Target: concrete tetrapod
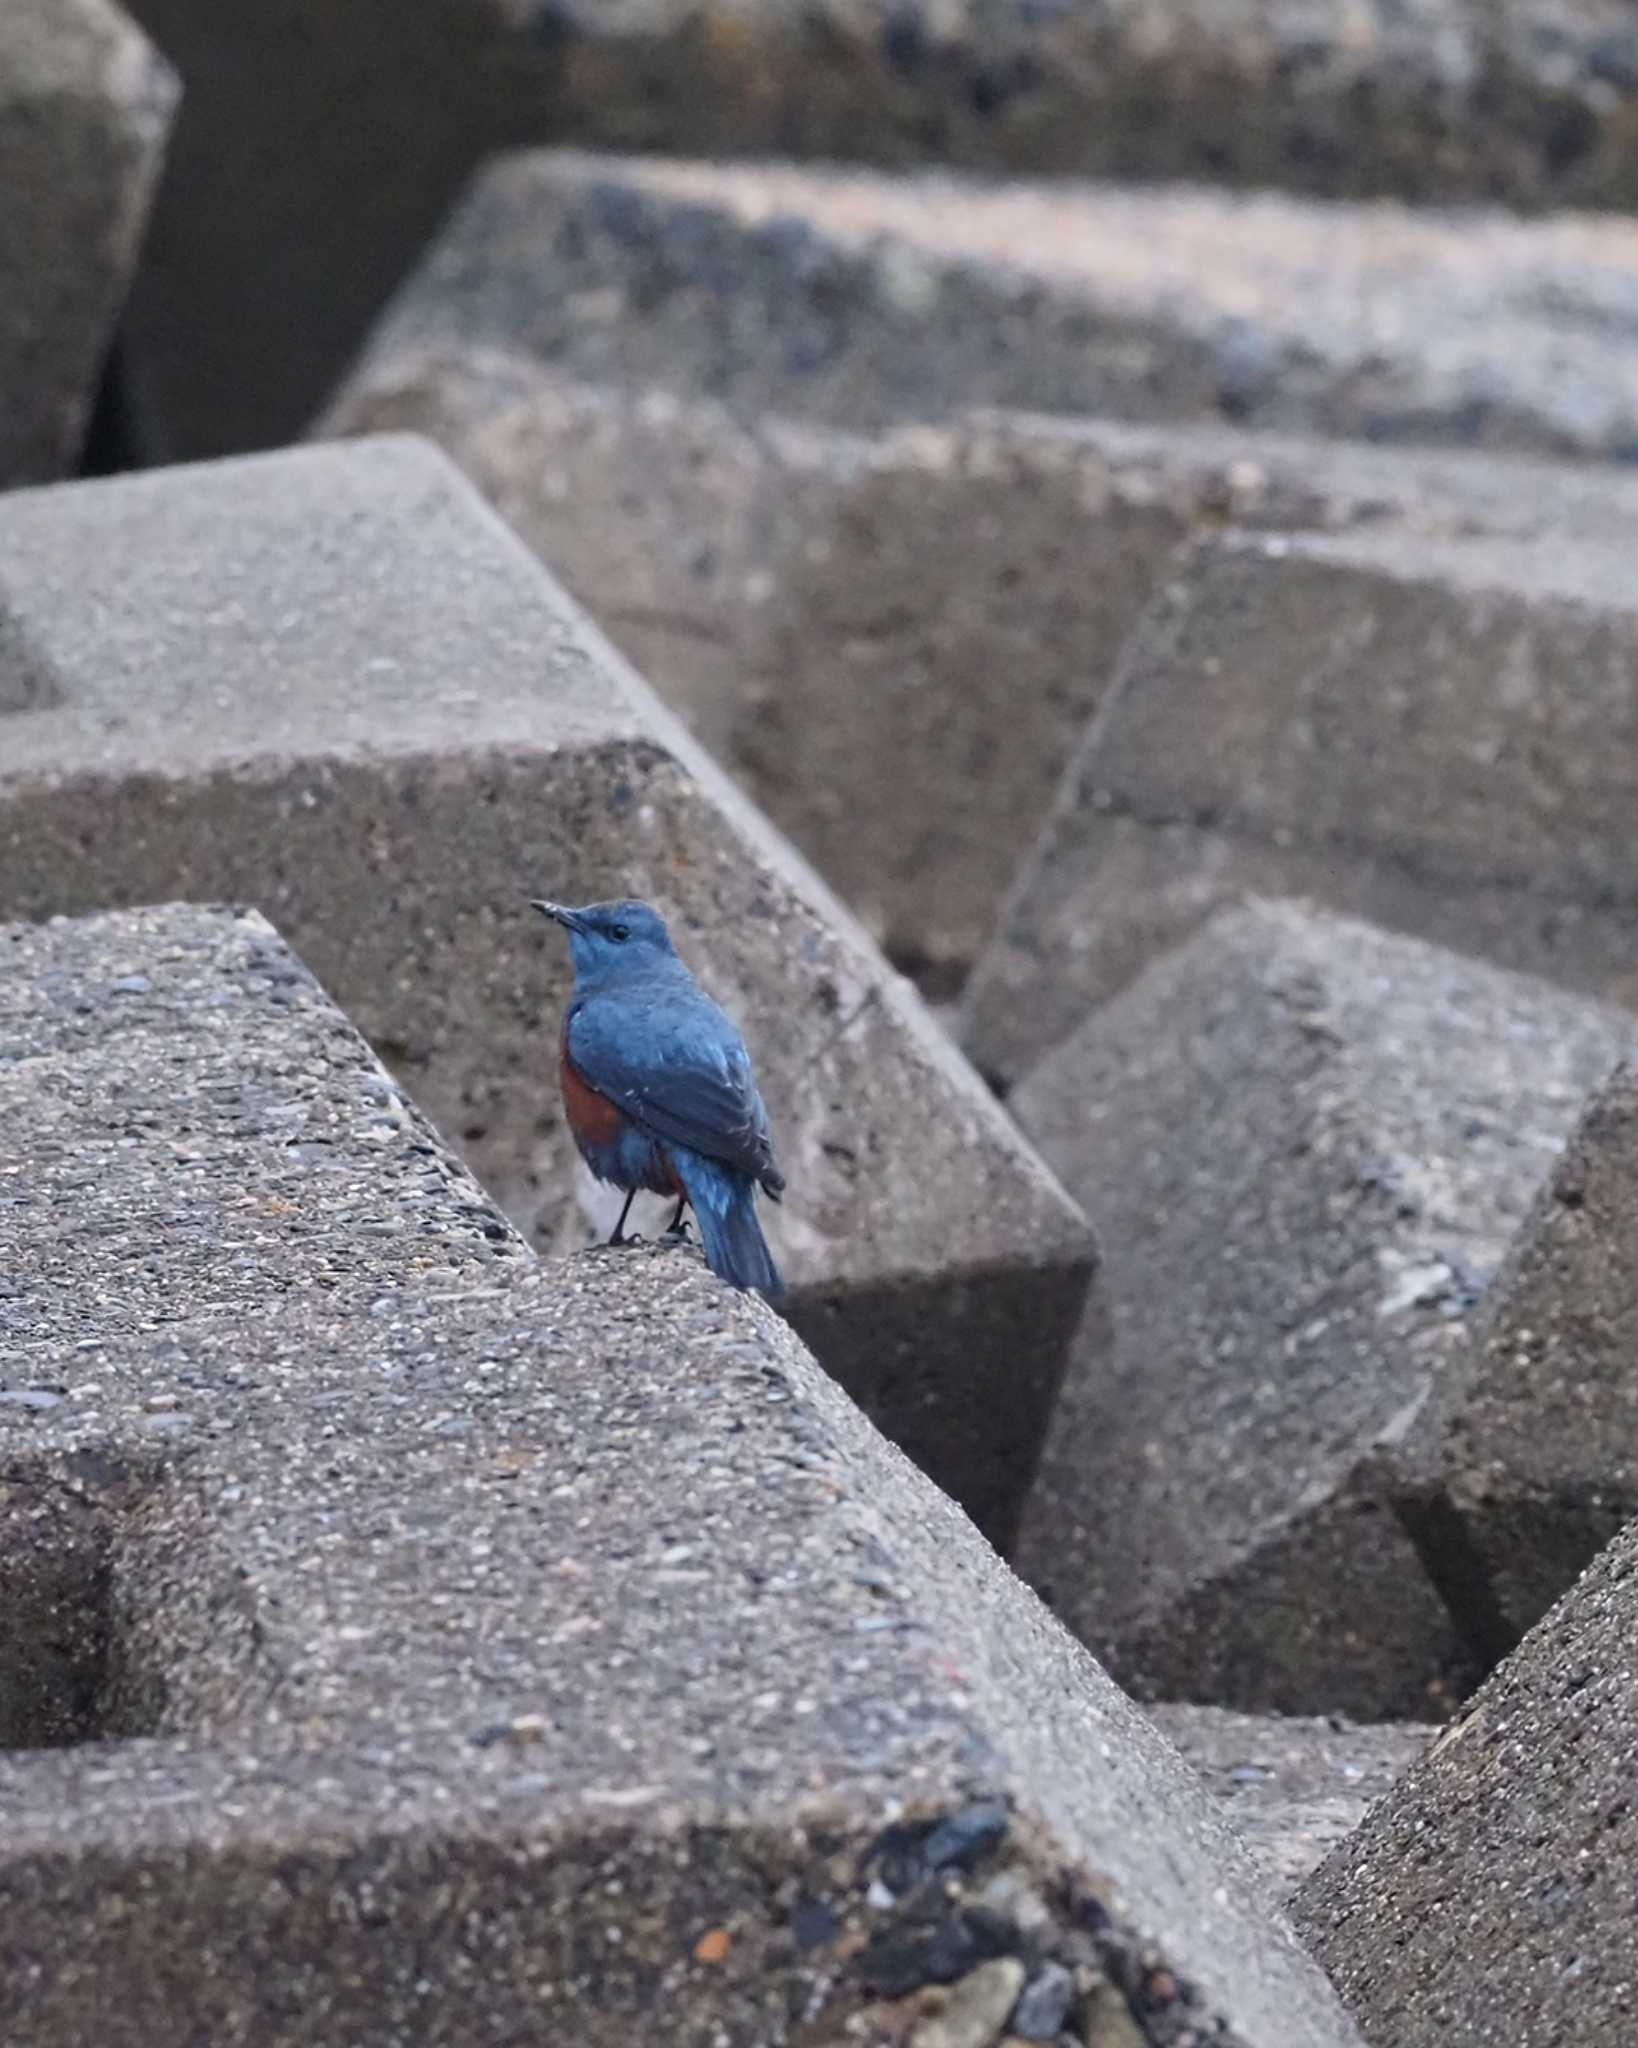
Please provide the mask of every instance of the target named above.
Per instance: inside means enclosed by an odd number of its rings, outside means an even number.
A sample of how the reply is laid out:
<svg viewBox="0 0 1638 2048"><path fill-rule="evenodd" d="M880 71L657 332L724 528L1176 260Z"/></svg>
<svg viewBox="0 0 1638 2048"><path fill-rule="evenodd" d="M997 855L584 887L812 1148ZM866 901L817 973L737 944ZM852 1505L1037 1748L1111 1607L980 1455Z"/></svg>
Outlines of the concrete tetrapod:
<svg viewBox="0 0 1638 2048"><path fill-rule="evenodd" d="M221 453L289 438L318 409L381 299L416 256L468 170L505 144L578 142L599 149L805 156L899 166L948 162L994 171L1196 179L1514 205L1632 204L1637 185L1631 139L1638 62L1619 0L1472 8L1458 0L1292 11L1278 0L1169 0L1057 10L907 7L902 0L627 0L617 8L554 0L256 0L132 0L133 9L182 70L188 90L130 338L152 460ZM1572 348L1597 318L1583 279L1564 331ZM1467 227L1443 230L1458 257ZM1483 426L1483 388L1468 401Z"/></svg>
<svg viewBox="0 0 1638 2048"><path fill-rule="evenodd" d="M746 1029L791 1190L771 1219L798 1329L876 1418L1001 1539L1012 1525L1087 1291L1094 1258L1084 1221L905 984L445 460L421 443L387 439L9 497L0 506L0 678L0 701L33 705L4 717L0 767L0 909L22 918L174 896L254 900L276 919L536 1245L584 1240L555 1090L556 1038L568 968L526 898L587 901L630 892L657 903L701 978Z"/></svg>
<svg viewBox="0 0 1638 2048"><path fill-rule="evenodd" d="M975 973L967 997L962 1040L982 1069L1008 1082L1218 906L1249 893L1309 895L1337 909L1594 992L1638 1004L1631 934L1638 884L1628 763L1638 739L1638 626L1628 537L1621 527L1437 535L1392 523L1335 536L1226 534L1199 542L1144 615Z"/></svg>
<svg viewBox="0 0 1638 2048"><path fill-rule="evenodd" d="M511 350L585 380L719 398L745 419L784 413L858 429L986 404L1156 422L1210 420L1391 442L1620 457L1638 441L1638 369L1623 342L1638 225L1615 217L1528 222L1501 211L1448 217L1383 206L1327 206L1207 190L894 177L768 164L689 162L537 151L490 163L375 330L369 354L474 345Z"/></svg>
<svg viewBox="0 0 1638 2048"><path fill-rule="evenodd" d="M177 95L175 78L131 22L110 0L8 0L0 19L0 351L0 490L71 473L80 454L104 360L136 261Z"/></svg>
<svg viewBox="0 0 1638 2048"><path fill-rule="evenodd" d="M3 1620L0 2028L31 2048L142 2048L181 2032L263 2048L365 2037L423 2048L486 2040L621 2048L644 2029L686 2048L996 2040L1027 1999L1093 2040L1358 2048L1358 2039L1192 1773L925 1478L879 1436L764 1304L720 1288L687 1251L591 1252L538 1265L259 917L189 907L5 930L0 1246L11 1287L0 1383L0 1616Z"/></svg>
<svg viewBox="0 0 1638 2048"><path fill-rule="evenodd" d="M1638 1508L1638 1069L1625 1064L1589 1104L1495 1280L1471 1336L1392 1455L1400 1515L1444 1580L1453 1610L1463 1615L1477 1653L1490 1664L1510 1650Z"/></svg>
<svg viewBox="0 0 1638 2048"><path fill-rule="evenodd" d="M1471 1317L1590 1091L1638 1041L1631 1013L1307 906L1257 902L1219 914L1085 1023L1014 1092L1015 1112L1089 1211L1105 1250L1114 1362L1095 1352L1070 1370L1018 1543L1019 1566L1121 1680L1148 1697L1370 1718L1440 1718L1477 1676L1466 1613L1448 1609L1395 1510L1400 1488L1376 1468L1379 1442L1402 1431L1456 1358Z"/></svg>
<svg viewBox="0 0 1638 2048"><path fill-rule="evenodd" d="M1632 1986L1638 1974L1638 1934L1631 1909L1635 1837L1630 1765L1638 1737L1632 1671L1637 1642L1638 1528L1628 1527L1525 1638L1423 1759L1306 1884L1292 1907L1300 1925L1372 2041L1398 2048L1472 2048L1501 2040L1528 2048L1622 2048L1632 2039Z"/></svg>

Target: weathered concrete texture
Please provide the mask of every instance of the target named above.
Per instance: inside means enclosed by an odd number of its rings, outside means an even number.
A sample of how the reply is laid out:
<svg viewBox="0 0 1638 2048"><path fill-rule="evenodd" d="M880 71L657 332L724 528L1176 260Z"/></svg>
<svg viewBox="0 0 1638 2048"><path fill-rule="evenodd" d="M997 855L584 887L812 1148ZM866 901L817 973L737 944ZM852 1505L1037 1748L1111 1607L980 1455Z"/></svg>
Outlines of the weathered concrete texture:
<svg viewBox="0 0 1638 2048"><path fill-rule="evenodd" d="M1207 1706L1156 1704L1146 1711L1221 1801L1280 1898L1289 1895L1337 1845L1353 1833L1371 1804L1394 1785L1439 1734L1437 1726L1400 1722L1361 1727L1336 1718L1253 1716Z"/></svg>
<svg viewBox="0 0 1638 2048"><path fill-rule="evenodd" d="M1186 190L1007 184L536 153L491 165L378 327L372 353L482 344L523 353L583 379L717 396L747 419L773 412L830 420L853 429L981 404L1157 421L1203 418L1369 439L1588 455L1628 455L1638 444L1638 364L1629 345L1638 223L1565 216L1537 225L1502 214L1435 215Z"/></svg>
<svg viewBox="0 0 1638 2048"><path fill-rule="evenodd" d="M1337 0L1295 8L1278 0L1095 0L1070 8L935 6L897 0L798 7L773 0L650 0L615 11L557 0L522 0L540 41L538 134L634 148L805 155L907 166L940 160L989 169L1233 181L1335 195L1397 193L1425 201L1459 198L1630 206L1638 190L1634 103L1638 38L1621 0L1419 0Z"/></svg>
<svg viewBox="0 0 1638 2048"><path fill-rule="evenodd" d="M1421 1540L1430 1565L1447 1576L1453 1608L1467 1615L1476 1649L1491 1662L1506 1653L1624 1524L1638 1515L1638 1087L1638 1070L1625 1065L1588 1107L1498 1276L1472 1338L1398 1452L1401 1516Z"/></svg>
<svg viewBox="0 0 1638 2048"><path fill-rule="evenodd" d="M1243 434L1210 424L1176 428L984 415L859 437L772 417L747 423L716 401L577 382L514 350L457 346L376 353L345 389L324 424L331 433L410 429L437 439L923 987L947 994L991 931L1001 894L1029 850L1138 614L1185 535L1204 526L1345 530L1397 519L1423 532L1638 534L1638 479L1621 471Z"/></svg>
<svg viewBox="0 0 1638 2048"><path fill-rule="evenodd" d="M242 0L132 0L134 10L184 72L188 93L127 355L154 459L214 453L289 438L320 405L382 299L416 257L469 170L499 146L569 142L716 157L747 153L1145 179L1179 175L1340 195L1395 192L1414 198L1630 206L1638 196L1638 46L1623 0L1423 0L1409 13L1392 1L1094 0L1056 9L893 0L623 0L618 7L550 0Z"/></svg>
<svg viewBox="0 0 1638 2048"><path fill-rule="evenodd" d="M555 1085L556 1037L568 963L525 899L650 895L668 914L686 954L747 1029L791 1191L770 1225L795 1293L791 1313L832 1371L997 1534L1005 1535L1081 1313L1093 1257L1083 1221L919 1003L858 930L440 456L416 442L385 440L9 498L0 509L0 547L17 641L58 678L59 703L8 717L0 785L0 907L20 918L167 897L239 897L273 915L536 1245L582 1239Z"/></svg>
<svg viewBox="0 0 1638 2048"><path fill-rule="evenodd" d="M527 1257L526 1249L261 917L165 908L65 924L0 926L0 1193L7 1243L0 1289L0 1355L46 1339L64 1345L110 1312L85 1268L93 1258L117 1277L119 1327L131 1333L235 1310L257 1287L290 1303L293 1289L313 1294Z"/></svg>
<svg viewBox="0 0 1638 2048"><path fill-rule="evenodd" d="M34 2048L137 2048L181 2036L267 2047L362 2039L448 2048L481 2040L618 2048L657 2026L681 2048L890 2041L938 2013L988 2044L1030 1996L1082 2032L1092 2010L1155 2048L1211 2037L1274 2048L1358 2048L1357 2035L1261 1890L1233 1835L1176 1755L999 1562L956 1508L883 1441L765 1305L723 1290L688 1251L595 1252L538 1267L460 1170L445 1162L445 1191L469 1207L424 1271L374 1219L422 1227L413 1185L437 1142L412 1109L378 1142L385 1076L259 918L190 908L7 934L8 1148L29 1167L0 1215L0 1252L28 1334L6 1344L0 1402L0 1581L44 1571L54 1606L0 1600L8 1657L69 1724L25 1697L0 1762L3 2035ZM93 1200L114 1170L173 1275L169 1321L155 1322L143 1278ZM44 1501L74 1514L88 1570L69 1580ZM64 1128L62 1101L99 1093L107 1122ZM238 1237L262 1256L202 1269L201 1255ZM357 1268L339 1280L327 1252L356 1238ZM71 1299L49 1261L72 1246ZM63 1162L38 1195L32 1162Z"/></svg>
<svg viewBox="0 0 1638 2048"><path fill-rule="evenodd" d="M1471 2048L1502 2041L1533 2048L1621 2048L1632 2039L1632 1987L1638 1976L1638 1927L1631 1910L1635 1835L1630 1766L1638 1738L1638 1696L1633 1687L1638 1530L1627 1529L1481 1689L1462 1717L1299 1892L1293 1912L1371 2040L1404 2048Z"/></svg>
<svg viewBox="0 0 1638 2048"><path fill-rule="evenodd" d="M1638 889L1629 763L1638 744L1638 609L1625 530L1445 537L1391 525L1334 536L1224 536L1199 542L1140 625L969 989L962 1039L981 1068L1006 1082L1219 905L1250 892L1311 895L1338 909L1622 1001L1638 1002L1631 934Z"/></svg>
<svg viewBox="0 0 1638 2048"><path fill-rule="evenodd" d="M1255 903L1221 916L1088 1021L1016 1091L1016 1115L1091 1215L1104 1249L1115 1349L1071 1368L1017 1550L1020 1568L1121 1680L1146 1696L1299 1712L1432 1718L1460 1698L1474 1670L1465 1643L1367 1469L1372 1446L1438 1378L1588 1092L1638 1039L1638 1020L1557 989L1294 904Z"/></svg>
<svg viewBox="0 0 1638 2048"><path fill-rule="evenodd" d="M134 265L176 98L175 79L125 16L107 0L9 0L0 14L0 477L0 488L54 478L71 470L78 456L107 347Z"/></svg>

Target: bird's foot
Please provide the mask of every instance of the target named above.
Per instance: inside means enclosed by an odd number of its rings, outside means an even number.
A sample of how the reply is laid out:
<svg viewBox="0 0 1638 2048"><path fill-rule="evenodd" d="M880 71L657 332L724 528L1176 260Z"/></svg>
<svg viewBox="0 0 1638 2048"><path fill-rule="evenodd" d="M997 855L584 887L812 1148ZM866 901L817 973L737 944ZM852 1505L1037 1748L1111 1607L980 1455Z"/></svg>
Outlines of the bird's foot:
<svg viewBox="0 0 1638 2048"><path fill-rule="evenodd" d="M667 1246L685 1246L692 1243L690 1224L685 1218L673 1224L663 1234L659 1242Z"/></svg>

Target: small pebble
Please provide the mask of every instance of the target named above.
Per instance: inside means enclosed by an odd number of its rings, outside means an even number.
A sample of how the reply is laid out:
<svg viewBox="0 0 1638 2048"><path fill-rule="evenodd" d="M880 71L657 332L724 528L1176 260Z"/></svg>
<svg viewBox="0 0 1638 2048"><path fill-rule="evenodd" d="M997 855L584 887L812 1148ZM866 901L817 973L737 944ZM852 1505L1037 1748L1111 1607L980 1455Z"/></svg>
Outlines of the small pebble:
<svg viewBox="0 0 1638 2048"><path fill-rule="evenodd" d="M909 2048L993 2048L1024 1984L1024 1966L1014 1957L1003 1957L985 1963L953 1983L941 2008L919 2021L910 2037Z"/></svg>
<svg viewBox="0 0 1638 2048"><path fill-rule="evenodd" d="M1064 2024L1074 1999L1075 1986L1071 1973L1059 1963L1049 1962L1041 1967L1026 1985L1019 1998L1011 2019L1011 2031L1017 2038L1034 2041L1053 2040Z"/></svg>

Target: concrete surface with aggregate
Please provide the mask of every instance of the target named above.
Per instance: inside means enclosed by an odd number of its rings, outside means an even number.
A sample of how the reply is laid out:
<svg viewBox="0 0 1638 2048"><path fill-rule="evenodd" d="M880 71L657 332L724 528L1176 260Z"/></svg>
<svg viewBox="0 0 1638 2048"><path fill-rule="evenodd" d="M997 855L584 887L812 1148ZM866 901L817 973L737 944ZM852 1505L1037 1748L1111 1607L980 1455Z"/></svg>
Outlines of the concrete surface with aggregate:
<svg viewBox="0 0 1638 2048"><path fill-rule="evenodd" d="M996 2039L1015 2007L1099 2041L1223 2042L1358 2045L1198 1780L936 1489L876 1432L764 1304L721 1288L688 1250L597 1251L538 1264L257 914L176 907L6 930L6 1051L14 1157L62 1164L47 1201L9 1171L0 1235L15 1283L0 1378L0 1576L12 1683L0 1691L4 2033L35 2048L143 2045L180 2030L268 2047L323 2038L430 2044L573 2039L612 2048L658 2018L679 2048L873 2039ZM132 1242L84 1197L107 1178L173 1282L157 1300Z"/></svg>
<svg viewBox="0 0 1638 2048"><path fill-rule="evenodd" d="M1638 1940L1631 1904L1638 1824L1631 1799L1631 1762L1638 1739L1638 1699L1631 1678L1638 1635L1638 1530L1630 1525L1525 1639L1421 1760L1306 1883L1292 1904L1299 1925L1372 2041L1404 2048L1471 2048L1502 2041L1529 2048L1620 2048L1632 2040Z"/></svg>
<svg viewBox="0 0 1638 2048"><path fill-rule="evenodd" d="M1395 1722L1361 1726L1338 1718L1250 1715L1214 1706L1159 1703L1145 1711L1218 1797L1280 1898L1288 1896L1338 1844L1349 1839L1371 1805L1390 1790L1441 1732L1437 1725Z"/></svg>
<svg viewBox="0 0 1638 2048"><path fill-rule="evenodd" d="M772 411L860 429L981 404L1152 421L1200 419L1384 441L1625 459L1638 445L1638 364L1630 347L1638 225L1624 218L1420 212L1389 206L1331 206L1209 190L878 177L773 164L739 165L535 152L499 160L485 170L378 324L370 349L436 349L457 341L517 350L580 378L718 397L747 419Z"/></svg>
<svg viewBox="0 0 1638 2048"><path fill-rule="evenodd" d="M339 393L320 430L425 432L447 452L926 991L949 995L985 941L1115 668L1121 646L1187 535L1221 527L1347 532L1392 523L1419 534L1485 533L1531 541L1638 531L1638 481L1621 469L1250 434L1214 425L1139 425L984 413L860 435L776 415L749 420L720 400L681 391L578 381L525 351L519 338L376 348ZM460 271L461 302L435 315L453 337L482 277ZM551 267L551 216L539 222L541 268ZM416 290L448 288L436 267Z"/></svg>
<svg viewBox="0 0 1638 2048"><path fill-rule="evenodd" d="M1255 902L1219 915L1084 1024L1014 1092L1014 1112L1089 1212L1104 1248L1113 1339L1071 1368L1028 1503L1017 1553L1020 1568L1121 1680L1145 1696L1368 1718L1442 1718L1477 1676L1462 1618L1449 1610L1368 1466L1378 1438L1394 1433L1448 1372L1471 1316L1592 1090L1638 1042L1638 1019L1617 1008L1299 904Z"/></svg>
<svg viewBox="0 0 1638 2048"><path fill-rule="evenodd" d="M1638 1006L1631 933L1638 893L1627 764L1638 739L1638 633L1629 539L1622 526L1441 534L1391 522L1338 534L1225 534L1198 540L1149 605L966 991L961 1040L985 1072L1007 1083L1218 906L1250 893L1312 896L1335 909Z"/></svg>
<svg viewBox="0 0 1638 2048"><path fill-rule="evenodd" d="M1625 1064L1587 1106L1548 1182L1521 1228L1467 1342L1396 1447L1394 1483L1402 1495L1400 1517L1426 1529L1423 1551L1449 1576L1451 1604L1465 1614L1477 1654L1489 1665L1509 1651L1638 1510L1638 1386L1633 1322L1638 1295L1638 1071Z"/></svg>
<svg viewBox="0 0 1638 2048"><path fill-rule="evenodd" d="M1638 189L1638 42L1622 0L1327 0L1094 0L1050 9L899 0L625 0L618 8L559 0L370 0L130 1L131 9L181 71L187 89L119 362L127 428L141 460L174 460L272 444L295 434L322 405L383 299L416 258L470 171L498 148L525 143L780 157L1142 179L1186 177L1331 194L1629 208ZM1568 344L1580 323L1571 304L1561 325Z"/></svg>

